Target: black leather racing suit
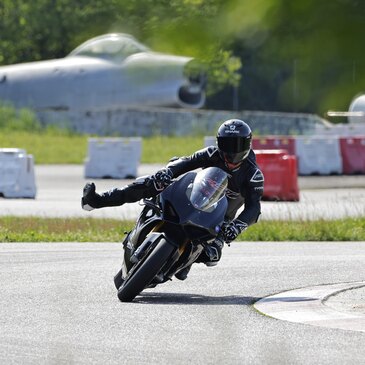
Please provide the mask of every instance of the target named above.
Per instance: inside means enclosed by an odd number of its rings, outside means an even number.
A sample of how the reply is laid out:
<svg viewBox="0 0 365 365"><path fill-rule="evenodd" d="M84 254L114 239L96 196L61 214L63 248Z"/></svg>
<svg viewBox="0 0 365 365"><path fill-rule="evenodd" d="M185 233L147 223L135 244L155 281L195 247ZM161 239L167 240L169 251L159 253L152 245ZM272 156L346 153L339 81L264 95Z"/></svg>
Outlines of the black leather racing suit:
<svg viewBox="0 0 365 365"><path fill-rule="evenodd" d="M228 183L228 187L226 195L228 199L228 208L226 214L227 221L236 218L245 223L249 226L257 221L261 212L260 200L263 192L264 178L262 173L256 163L256 158L252 149L249 155L237 169L232 171L227 168L224 162L221 158L218 150L216 146L211 146L196 152L190 156L182 157L174 160L167 165L175 178L187 172L199 168L218 167L225 171L229 175ZM135 202L141 199L155 196L160 192L155 189L153 184L149 186L138 180L122 189L116 189L106 192L101 195L99 204L96 208L108 206L117 206L129 202ZM235 217L237 212L244 204L244 209Z"/></svg>

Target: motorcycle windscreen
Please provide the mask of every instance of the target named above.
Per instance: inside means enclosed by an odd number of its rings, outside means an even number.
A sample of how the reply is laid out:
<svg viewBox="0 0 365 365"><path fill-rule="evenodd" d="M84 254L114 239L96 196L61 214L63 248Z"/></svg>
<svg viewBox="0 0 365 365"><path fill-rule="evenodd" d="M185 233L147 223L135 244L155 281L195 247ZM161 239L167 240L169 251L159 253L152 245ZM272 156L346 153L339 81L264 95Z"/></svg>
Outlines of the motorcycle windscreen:
<svg viewBox="0 0 365 365"><path fill-rule="evenodd" d="M190 201L195 208L202 211L212 211L220 199L224 196L227 188L228 182L228 177L226 173L222 170L218 168L214 167L209 167L197 173L197 174L192 184L188 187L187 191L187 195Z"/></svg>

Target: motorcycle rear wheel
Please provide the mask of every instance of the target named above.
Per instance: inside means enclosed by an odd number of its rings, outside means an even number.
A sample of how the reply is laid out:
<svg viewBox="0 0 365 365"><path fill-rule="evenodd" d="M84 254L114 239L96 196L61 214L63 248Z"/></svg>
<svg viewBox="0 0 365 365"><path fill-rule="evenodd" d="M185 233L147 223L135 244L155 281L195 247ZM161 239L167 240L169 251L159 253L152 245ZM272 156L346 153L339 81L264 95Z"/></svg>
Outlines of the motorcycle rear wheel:
<svg viewBox="0 0 365 365"><path fill-rule="evenodd" d="M120 301L125 302L131 302L153 279L159 272L169 257L176 248L173 246L163 238L157 245L149 254L147 258L140 265L140 266L132 276L126 280L126 281L118 291L118 297Z"/></svg>

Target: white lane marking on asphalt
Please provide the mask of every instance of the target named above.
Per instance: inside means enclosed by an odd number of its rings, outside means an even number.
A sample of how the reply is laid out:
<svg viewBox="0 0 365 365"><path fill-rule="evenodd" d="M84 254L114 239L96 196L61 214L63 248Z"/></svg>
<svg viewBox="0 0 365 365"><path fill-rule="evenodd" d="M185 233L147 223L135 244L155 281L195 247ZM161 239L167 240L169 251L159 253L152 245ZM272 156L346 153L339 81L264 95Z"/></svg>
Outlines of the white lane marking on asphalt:
<svg viewBox="0 0 365 365"><path fill-rule="evenodd" d="M264 314L277 319L293 322L307 324L324 327L365 332L365 316L357 313L341 312L327 306L325 302L329 297L343 291L359 288L365 286L365 281L354 282L324 285L315 286L287 291L263 298L256 302L254 306L257 310Z"/></svg>

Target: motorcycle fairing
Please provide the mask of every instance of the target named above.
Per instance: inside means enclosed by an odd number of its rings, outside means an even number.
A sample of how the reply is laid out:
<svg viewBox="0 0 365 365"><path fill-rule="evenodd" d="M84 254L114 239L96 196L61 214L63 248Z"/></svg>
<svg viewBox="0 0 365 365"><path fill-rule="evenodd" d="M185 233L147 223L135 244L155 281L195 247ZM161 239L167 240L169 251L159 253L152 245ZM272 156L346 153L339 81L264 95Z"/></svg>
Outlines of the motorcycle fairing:
<svg viewBox="0 0 365 365"><path fill-rule="evenodd" d="M193 182L197 172L189 172L181 178L177 180L163 191L160 195L161 203L163 214L163 219L182 226L198 226L205 230L208 228L209 232L214 236L216 235L218 227L223 223L224 217L221 212L226 212L228 204L227 199L220 199L217 203L213 210L209 211L198 210L193 206L185 192L187 191ZM178 216L176 212L179 212Z"/></svg>

